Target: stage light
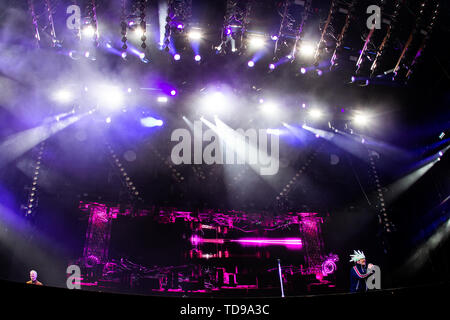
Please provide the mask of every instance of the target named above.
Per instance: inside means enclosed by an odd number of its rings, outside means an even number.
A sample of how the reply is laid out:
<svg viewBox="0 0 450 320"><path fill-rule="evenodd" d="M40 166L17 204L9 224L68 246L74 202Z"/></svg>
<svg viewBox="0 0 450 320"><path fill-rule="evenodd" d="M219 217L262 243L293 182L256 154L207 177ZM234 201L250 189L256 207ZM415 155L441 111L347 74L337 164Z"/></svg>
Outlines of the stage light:
<svg viewBox="0 0 450 320"><path fill-rule="evenodd" d="M181 23L180 22L177 26L177 29L182 30L184 27L185 26Z"/></svg>
<svg viewBox="0 0 450 320"><path fill-rule="evenodd" d="M304 102L302 105L302 108L306 108L306 104Z"/></svg>
<svg viewBox="0 0 450 320"><path fill-rule="evenodd" d="M250 68L254 67L255 64L254 61L250 60L248 63L248 65Z"/></svg>
<svg viewBox="0 0 450 320"><path fill-rule="evenodd" d="M318 76L322 76L323 72L322 70L318 69L316 71Z"/></svg>
<svg viewBox="0 0 450 320"><path fill-rule="evenodd" d="M90 38L92 38L95 34L95 30L92 26L88 25L84 27L82 31L83 37Z"/></svg>
<svg viewBox="0 0 450 320"><path fill-rule="evenodd" d="M353 117L353 123L359 126L365 126L368 124L369 120L370 117L366 114L358 112Z"/></svg>
<svg viewBox="0 0 450 320"><path fill-rule="evenodd" d="M249 47L252 49L260 49L264 47L265 43L264 38L260 36L251 36L249 40Z"/></svg>
<svg viewBox="0 0 450 320"><path fill-rule="evenodd" d="M442 157L443 156L443 152L441 150L438 154L440 154L438 155Z"/></svg>
<svg viewBox="0 0 450 320"><path fill-rule="evenodd" d="M162 103L166 103L168 102L168 98L164 96L161 96L157 98L157 102Z"/></svg>
<svg viewBox="0 0 450 320"><path fill-rule="evenodd" d="M201 56L197 54L196 56L195 54L194 60L198 62L201 60Z"/></svg>
<svg viewBox="0 0 450 320"><path fill-rule="evenodd" d="M145 53L139 53L139 55L140 59L144 59L145 57Z"/></svg>
<svg viewBox="0 0 450 320"><path fill-rule="evenodd" d="M300 71L302 74L306 74L307 71L306 68L302 67L300 70Z"/></svg>
<svg viewBox="0 0 450 320"><path fill-rule="evenodd" d="M88 58L90 57L90 52L88 51L86 51L84 55L87 59Z"/></svg>
<svg viewBox="0 0 450 320"><path fill-rule="evenodd" d="M264 99L262 98L260 98L259 101L260 104L264 103Z"/></svg>
<svg viewBox="0 0 450 320"><path fill-rule="evenodd" d="M63 89L56 91L53 95L53 99L58 102L61 103L68 103L72 101L73 97L72 93L70 91Z"/></svg>
<svg viewBox="0 0 450 320"><path fill-rule="evenodd" d="M163 125L163 121L162 120L151 117L145 117L147 118L142 118L140 121L141 125L145 127L152 127L161 126Z"/></svg>
<svg viewBox="0 0 450 320"><path fill-rule="evenodd" d="M188 35L189 39L194 40L200 40L202 38L202 34L200 30L194 29L192 30L188 33Z"/></svg>
<svg viewBox="0 0 450 320"><path fill-rule="evenodd" d="M315 51L315 47L312 43L306 42L302 42L299 48L299 52L301 56L308 58L312 57L314 55Z"/></svg>
<svg viewBox="0 0 450 320"><path fill-rule="evenodd" d="M112 120L111 117L107 117L105 120L106 123L111 123Z"/></svg>
<svg viewBox="0 0 450 320"><path fill-rule="evenodd" d="M278 110L278 109L277 105L271 102L260 105L262 110L264 114L269 115L274 115Z"/></svg>
<svg viewBox="0 0 450 320"><path fill-rule="evenodd" d="M269 68L270 70L274 70L276 68L275 64L271 63L270 65L269 63Z"/></svg>
<svg viewBox="0 0 450 320"><path fill-rule="evenodd" d="M274 41L278 40L278 36L277 35L273 35L272 34L271 39Z"/></svg>
<svg viewBox="0 0 450 320"><path fill-rule="evenodd" d="M441 132L440 136L439 134L439 139L442 140L445 136L445 132Z"/></svg>
<svg viewBox="0 0 450 320"><path fill-rule="evenodd" d="M139 38L140 38L145 35L145 34L144 30L140 27L139 27L135 29L134 32L135 36Z"/></svg>
<svg viewBox="0 0 450 320"><path fill-rule="evenodd" d="M204 102L206 106L210 109L215 108L221 108L225 106L225 99L226 101L224 94L220 92L214 92L216 93L209 94L206 96Z"/></svg>
<svg viewBox="0 0 450 320"><path fill-rule="evenodd" d="M112 47L112 45L108 42L107 44L106 42L106 47L109 49L113 48Z"/></svg>
<svg viewBox="0 0 450 320"><path fill-rule="evenodd" d="M178 53L173 56L173 57L175 61L179 61L181 58L180 53L179 55Z"/></svg>
<svg viewBox="0 0 450 320"><path fill-rule="evenodd" d="M110 109L119 107L123 102L124 97L122 92L119 88L112 86L107 85L103 85L103 86L98 87L96 91L97 97L97 103L103 107Z"/></svg>
<svg viewBox="0 0 450 320"><path fill-rule="evenodd" d="M131 93L132 91L131 87L130 89L129 87L127 90L128 93Z"/></svg>
<svg viewBox="0 0 450 320"><path fill-rule="evenodd" d="M321 110L317 109L313 109L309 111L309 115L314 119L319 119L323 116L323 112Z"/></svg>
<svg viewBox="0 0 450 320"><path fill-rule="evenodd" d="M126 52L122 52L121 55L121 56L124 60L125 58L126 60L127 54Z"/></svg>
<svg viewBox="0 0 450 320"><path fill-rule="evenodd" d="M177 91L175 90L171 90L170 93L171 96L175 96L177 93Z"/></svg>

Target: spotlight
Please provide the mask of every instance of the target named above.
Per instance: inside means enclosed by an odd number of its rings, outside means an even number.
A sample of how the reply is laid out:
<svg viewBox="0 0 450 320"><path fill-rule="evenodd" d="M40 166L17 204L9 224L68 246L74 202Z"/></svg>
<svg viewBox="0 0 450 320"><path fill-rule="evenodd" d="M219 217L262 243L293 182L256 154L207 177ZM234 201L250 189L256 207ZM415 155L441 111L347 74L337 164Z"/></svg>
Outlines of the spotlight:
<svg viewBox="0 0 450 320"><path fill-rule="evenodd" d="M177 91L175 90L171 90L170 93L171 96L175 96L177 93Z"/></svg>
<svg viewBox="0 0 450 320"><path fill-rule="evenodd" d="M106 47L109 49L113 48L112 47L112 45L108 42L107 44L106 42Z"/></svg>
<svg viewBox="0 0 450 320"><path fill-rule="evenodd" d="M61 103L68 103L71 101L72 101L73 96L71 92L67 90L64 89L56 91L53 95L53 99L58 102Z"/></svg>
<svg viewBox="0 0 450 320"><path fill-rule="evenodd" d="M269 63L269 68L270 70L274 70L276 68L275 64L271 63L270 65Z"/></svg>
<svg viewBox="0 0 450 320"><path fill-rule="evenodd" d="M132 91L131 87L130 89L129 87L127 90L128 93L131 93Z"/></svg>
<svg viewBox="0 0 450 320"><path fill-rule="evenodd" d="M100 87L96 89L97 97L97 101L98 103L106 108L116 108L120 106L122 104L123 100L123 94L119 88L112 86L105 85Z"/></svg>
<svg viewBox="0 0 450 320"><path fill-rule="evenodd" d="M322 117L323 116L323 112L321 110L317 109L313 109L309 111L309 115L314 119L318 119Z"/></svg>
<svg viewBox="0 0 450 320"><path fill-rule="evenodd" d="M262 98L260 98L259 101L260 104L264 103L264 99Z"/></svg>
<svg viewBox="0 0 450 320"><path fill-rule="evenodd" d="M144 30L140 27L139 27L135 29L134 32L135 36L139 38L140 38L145 35L145 34Z"/></svg>
<svg viewBox="0 0 450 320"><path fill-rule="evenodd" d="M248 63L248 65L250 68L254 67L255 64L254 61L250 60Z"/></svg>
<svg viewBox="0 0 450 320"><path fill-rule="evenodd" d="M140 59L144 59L145 57L145 53L139 53L139 55Z"/></svg>
<svg viewBox="0 0 450 320"><path fill-rule="evenodd" d="M360 126L365 126L367 125L369 121L369 117L367 114L361 113L356 113L353 117L353 119L352 119L355 125Z"/></svg>
<svg viewBox="0 0 450 320"><path fill-rule="evenodd" d="M105 120L106 123L111 123L112 120L111 117L107 117Z"/></svg>
<svg viewBox="0 0 450 320"><path fill-rule="evenodd" d="M274 115L278 110L278 108L276 104L272 103L264 103L266 104L262 104L261 108L264 114L269 115Z"/></svg>
<svg viewBox="0 0 450 320"><path fill-rule="evenodd" d="M125 58L126 60L127 54L126 52L122 52L121 55L121 56L124 60Z"/></svg>
<svg viewBox="0 0 450 320"><path fill-rule="evenodd" d="M439 134L439 139L441 139L442 140L445 136L445 132L441 132L440 136Z"/></svg>
<svg viewBox="0 0 450 320"><path fill-rule="evenodd" d="M251 36L249 40L249 44L250 48L255 49L260 49L264 47L265 43L264 38L260 36Z"/></svg>
<svg viewBox="0 0 450 320"><path fill-rule="evenodd" d="M307 71L306 68L302 67L300 70L300 71L302 74L306 74Z"/></svg>
<svg viewBox="0 0 450 320"><path fill-rule="evenodd" d="M312 43L306 42L302 42L299 48L299 53L304 57L309 58L313 56L315 52L315 47Z"/></svg>
<svg viewBox="0 0 450 320"><path fill-rule="evenodd" d="M177 26L177 29L182 30L184 27L185 26L181 23L180 22Z"/></svg>
<svg viewBox="0 0 450 320"><path fill-rule="evenodd" d="M201 60L201 56L197 54L196 56L195 54L194 60L198 62Z"/></svg>
<svg viewBox="0 0 450 320"><path fill-rule="evenodd" d="M162 103L166 103L168 102L168 98L163 96L161 96L157 98L157 102Z"/></svg>
<svg viewBox="0 0 450 320"><path fill-rule="evenodd" d="M173 57L175 61L179 61L181 58L180 53L179 55L178 53L173 56Z"/></svg>
<svg viewBox="0 0 450 320"><path fill-rule="evenodd" d="M194 40L200 40L202 37L202 32L201 34L200 30L194 29L192 30L188 33L188 35L189 39Z"/></svg>
<svg viewBox="0 0 450 320"><path fill-rule="evenodd" d="M204 102L205 107L209 109L213 109L216 111L219 109L223 108L225 105L226 99L223 93L219 92L214 92L216 93L209 94L205 97Z"/></svg>
<svg viewBox="0 0 450 320"><path fill-rule="evenodd" d="M316 71L318 76L322 76L323 72L322 70L318 69Z"/></svg>
<svg viewBox="0 0 450 320"><path fill-rule="evenodd" d="M438 155L442 157L443 156L443 152L441 150L438 154L440 154Z"/></svg>
<svg viewBox="0 0 450 320"><path fill-rule="evenodd" d="M95 30L92 26L88 25L84 27L82 31L83 37L90 38L92 38L95 34Z"/></svg>
<svg viewBox="0 0 450 320"><path fill-rule="evenodd" d="M90 52L88 51L86 51L84 55L87 59L88 58L90 57Z"/></svg>
<svg viewBox="0 0 450 320"><path fill-rule="evenodd" d="M145 117L147 118L142 118L140 121L141 125L145 127L150 127L161 126L163 125L163 121L159 119L156 119L152 117Z"/></svg>
<svg viewBox="0 0 450 320"><path fill-rule="evenodd" d="M278 36L277 35L273 35L272 34L271 39L274 41L278 40Z"/></svg>

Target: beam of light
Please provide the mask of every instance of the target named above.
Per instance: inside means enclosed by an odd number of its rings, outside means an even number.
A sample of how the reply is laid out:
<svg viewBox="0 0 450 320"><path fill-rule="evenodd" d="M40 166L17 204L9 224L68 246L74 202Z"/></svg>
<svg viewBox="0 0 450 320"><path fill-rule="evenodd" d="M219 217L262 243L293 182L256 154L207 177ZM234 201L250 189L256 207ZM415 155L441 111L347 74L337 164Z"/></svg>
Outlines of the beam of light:
<svg viewBox="0 0 450 320"><path fill-rule="evenodd" d="M164 96L160 96L157 98L157 102L162 103L166 103L168 102L168 98Z"/></svg>
<svg viewBox="0 0 450 320"><path fill-rule="evenodd" d="M315 46L313 43L309 42L302 42L299 47L299 52L302 57L309 58L313 57L315 52Z"/></svg>
<svg viewBox="0 0 450 320"><path fill-rule="evenodd" d="M231 128L218 118L216 118L215 121L217 125L216 130L226 149L226 153L227 161L224 163L234 163L234 157L236 154L236 164L247 164L257 173L261 175L272 175L277 173L279 169L279 137L276 135L268 135L265 130L250 130L245 131L241 129L235 130ZM270 148L270 156L268 153Z"/></svg>
<svg viewBox="0 0 450 320"><path fill-rule="evenodd" d="M335 137L335 133L334 133L320 129L318 129L311 127L307 125L303 125L302 128L309 132L313 134L317 137L323 138L329 141L330 141Z"/></svg>
<svg viewBox="0 0 450 320"><path fill-rule="evenodd" d="M71 102L73 99L73 93L66 89L62 89L55 91L52 95L53 100L54 100L59 103L65 104Z"/></svg>
<svg viewBox="0 0 450 320"><path fill-rule="evenodd" d="M200 29L193 29L188 32L188 37L189 39L194 41L198 41L202 39L203 35Z"/></svg>
<svg viewBox="0 0 450 320"><path fill-rule="evenodd" d="M229 103L229 102L226 96L221 92L211 92L213 93L208 93L202 100L202 107L205 112L207 112L211 114L222 114L226 111L226 107Z"/></svg>
<svg viewBox="0 0 450 320"><path fill-rule="evenodd" d="M362 126L360 127L367 126L369 123L371 118L369 114L362 112L358 112L353 116L352 121L356 126Z"/></svg>
<svg viewBox="0 0 450 320"><path fill-rule="evenodd" d="M84 27L82 31L83 37L86 38L92 39L94 37L95 33L95 28L90 25L88 25Z"/></svg>
<svg viewBox="0 0 450 320"><path fill-rule="evenodd" d="M19 157L46 139L67 127L76 122L87 114L79 116L74 115L63 120L57 121L26 130L12 135L2 142L0 144L0 168Z"/></svg>
<svg viewBox="0 0 450 320"><path fill-rule="evenodd" d="M315 109L311 109L308 113L310 117L314 119L318 119L322 118L323 114L323 113L320 109L314 108Z"/></svg>
<svg viewBox="0 0 450 320"><path fill-rule="evenodd" d="M262 49L265 45L265 41L264 37L257 35L250 35L248 40L249 48L253 50Z"/></svg>
<svg viewBox="0 0 450 320"><path fill-rule="evenodd" d="M2 196L0 200L0 243L11 250L18 263L29 270L36 269L41 277L47 279L46 284L50 285L54 285L58 283L59 276L50 273L50 270L63 270L68 266L64 263L61 263L61 257L67 256L68 251L60 244L49 238L43 233L39 232L21 213L15 212L9 208L9 203L6 203L5 196L9 196L7 190L4 190L0 184L0 193Z"/></svg>
<svg viewBox="0 0 450 320"><path fill-rule="evenodd" d="M192 120L191 122L187 117L183 116L182 117L183 121L187 124L191 131L193 132L194 128L194 124L193 126Z"/></svg>
<svg viewBox="0 0 450 320"><path fill-rule="evenodd" d="M273 116L279 112L279 109L277 105L273 102L269 102L261 104L260 108L263 113L268 116Z"/></svg>
<svg viewBox="0 0 450 320"><path fill-rule="evenodd" d="M158 8L159 28L159 42L160 48L162 48L164 44L165 33L166 19L168 15L168 2L166 1L158 1Z"/></svg>
<svg viewBox="0 0 450 320"><path fill-rule="evenodd" d="M405 269L409 273L413 273L420 269L429 259L432 252L439 244L447 240L450 234L450 219L447 219L436 231L427 241L418 247L415 251L409 258L402 268L403 272Z"/></svg>
<svg viewBox="0 0 450 320"><path fill-rule="evenodd" d="M100 106L107 109L116 109L123 106L121 105L124 101L124 95L120 88L115 86L107 85L101 85L96 88L95 93L95 97L98 104Z"/></svg>
<svg viewBox="0 0 450 320"><path fill-rule="evenodd" d="M151 117L145 117L147 118L142 118L140 121L141 125L145 127L154 127L159 126L159 127L163 125L163 121L162 120Z"/></svg>
<svg viewBox="0 0 450 320"><path fill-rule="evenodd" d="M391 203L400 195L405 192L421 178L440 160L436 155L434 155L420 162L421 166L420 168L410 173L396 181L388 186L389 192L385 197L387 204Z"/></svg>

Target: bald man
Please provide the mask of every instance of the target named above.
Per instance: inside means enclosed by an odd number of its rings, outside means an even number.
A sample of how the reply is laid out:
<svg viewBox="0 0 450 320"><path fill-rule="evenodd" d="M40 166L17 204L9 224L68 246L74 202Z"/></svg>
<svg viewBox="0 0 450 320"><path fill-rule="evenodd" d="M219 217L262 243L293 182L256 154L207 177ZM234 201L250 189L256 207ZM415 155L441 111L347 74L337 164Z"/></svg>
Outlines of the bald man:
<svg viewBox="0 0 450 320"><path fill-rule="evenodd" d="M28 284L38 285L42 286L43 284L41 282L37 281L37 272L35 270L31 270L30 273L30 281L26 282Z"/></svg>

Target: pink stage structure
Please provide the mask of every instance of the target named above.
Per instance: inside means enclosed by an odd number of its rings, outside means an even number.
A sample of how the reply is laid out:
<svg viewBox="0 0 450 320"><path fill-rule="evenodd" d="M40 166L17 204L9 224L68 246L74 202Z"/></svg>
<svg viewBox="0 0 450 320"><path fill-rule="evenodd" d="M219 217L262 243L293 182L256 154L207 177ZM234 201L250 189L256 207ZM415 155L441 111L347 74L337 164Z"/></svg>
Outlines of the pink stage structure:
<svg viewBox="0 0 450 320"><path fill-rule="evenodd" d="M318 213L292 212L274 214L269 212L247 212L231 210L223 211L211 210L185 211L174 208L151 208L139 209L95 202L80 202L79 208L84 213L89 215L89 219L83 255L79 260L88 276L84 277L84 284L94 286L109 286L133 288L143 287L135 283L148 283L145 293L160 292L195 292L202 293L233 289L257 290L277 286L273 283L263 284L265 276L273 279L278 273L278 267L270 264L272 258L281 259L281 277L289 290L291 279L303 278L306 290L310 290L311 286L334 287L334 273L337 268L338 256L330 253L326 255L321 230L324 220ZM185 254L185 264L177 266L154 266L150 268L136 264L127 259L109 256L110 239L115 236L111 233L113 222L120 216L126 216L130 218L143 218L159 225L165 225L178 223L185 224L190 233L182 247L187 247ZM261 261L261 267L265 270L255 270L254 261Z"/></svg>

